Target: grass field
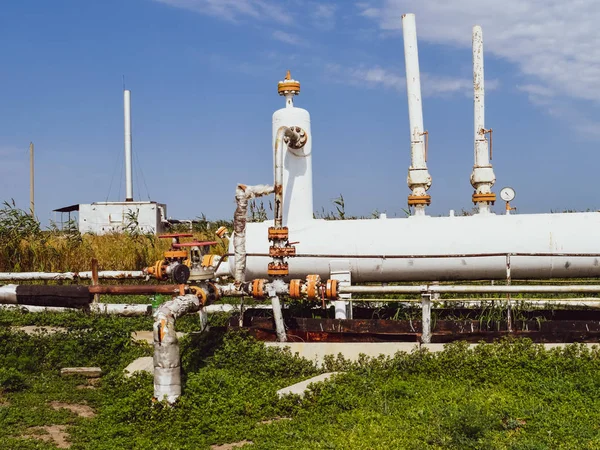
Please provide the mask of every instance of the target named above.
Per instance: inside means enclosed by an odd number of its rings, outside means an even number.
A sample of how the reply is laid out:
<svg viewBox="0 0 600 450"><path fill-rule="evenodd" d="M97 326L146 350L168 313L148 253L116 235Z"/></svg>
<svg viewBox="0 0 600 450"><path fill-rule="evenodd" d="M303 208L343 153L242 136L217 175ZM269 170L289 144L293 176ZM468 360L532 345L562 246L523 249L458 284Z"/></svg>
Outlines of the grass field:
<svg viewBox="0 0 600 450"><path fill-rule="evenodd" d="M184 393L174 408L152 403L152 376L144 374L125 379L121 370L136 357L151 354L150 345L131 341L130 331L151 327L151 318L130 319L83 315L44 315L1 312L0 319L0 449L52 449L55 444L40 440L39 433L61 430L72 449L207 449L214 445L250 441L247 448L262 449L600 449L600 353L575 344L564 350L548 351L525 340L500 342L471 349L457 342L438 355L420 351L410 354L401 353L390 359L363 360L355 363L333 358L320 370L310 362L236 334L191 334L182 340L182 362L184 370ZM306 397L277 398L277 389L329 369L344 372L327 382L316 386ZM98 385L89 387L83 378L60 378L59 368L77 365L101 366L105 372ZM28 324L69 325L68 331L55 334L40 333L31 335L12 329L8 325ZM181 330L193 331L198 319L194 315L177 322ZM94 417L82 417L74 405L85 405Z"/></svg>

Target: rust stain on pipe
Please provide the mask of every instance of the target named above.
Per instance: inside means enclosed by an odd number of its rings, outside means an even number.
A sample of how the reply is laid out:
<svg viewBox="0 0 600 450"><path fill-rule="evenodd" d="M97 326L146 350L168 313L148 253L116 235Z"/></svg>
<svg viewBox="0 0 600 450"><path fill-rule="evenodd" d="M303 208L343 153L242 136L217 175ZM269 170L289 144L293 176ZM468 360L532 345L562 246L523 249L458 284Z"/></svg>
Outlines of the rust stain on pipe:
<svg viewBox="0 0 600 450"><path fill-rule="evenodd" d="M170 294L179 295L181 287L181 285L137 285L131 286L109 285L99 285L95 286L89 286L89 290L90 294L126 295L139 295L162 294Z"/></svg>

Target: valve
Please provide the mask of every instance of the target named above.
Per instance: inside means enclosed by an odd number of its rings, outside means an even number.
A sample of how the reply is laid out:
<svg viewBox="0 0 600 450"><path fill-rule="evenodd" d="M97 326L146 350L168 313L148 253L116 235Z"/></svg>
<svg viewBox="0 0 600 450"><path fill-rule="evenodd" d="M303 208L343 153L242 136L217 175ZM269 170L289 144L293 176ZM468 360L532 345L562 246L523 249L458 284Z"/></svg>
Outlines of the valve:
<svg viewBox="0 0 600 450"><path fill-rule="evenodd" d="M164 239L172 239L171 248L164 252L164 259L156 262L154 266L146 268L146 272L159 280L164 280L171 279L179 284L184 284L190 281L197 281L210 279L214 277L214 268L202 266L203 257L207 254L209 247L217 242L209 241L202 242L196 241L182 243L179 239L194 236L189 233L162 234L158 237Z"/></svg>
<svg viewBox="0 0 600 450"><path fill-rule="evenodd" d="M207 254L211 246L218 243L214 241L191 241L193 242L179 243L174 243L173 248L180 249L189 248L189 256L186 263L190 271L189 280L194 281L207 280L214 277L214 267L211 265L204 265L205 257L216 256Z"/></svg>

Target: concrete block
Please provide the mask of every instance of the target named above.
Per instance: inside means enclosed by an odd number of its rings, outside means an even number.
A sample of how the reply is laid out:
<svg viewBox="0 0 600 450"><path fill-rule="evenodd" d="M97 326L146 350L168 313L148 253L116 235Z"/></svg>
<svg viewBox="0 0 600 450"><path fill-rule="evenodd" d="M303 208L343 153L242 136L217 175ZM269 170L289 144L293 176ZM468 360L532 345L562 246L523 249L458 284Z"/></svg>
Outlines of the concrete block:
<svg viewBox="0 0 600 450"><path fill-rule="evenodd" d="M309 379L281 389L277 391L278 396L282 397L286 395L294 394L298 395L302 397L308 389L308 386L313 383L323 382L339 372L329 372L313 377Z"/></svg>
<svg viewBox="0 0 600 450"><path fill-rule="evenodd" d="M380 355L393 356L400 351L409 353L418 348L418 343L414 342L391 342L369 343L309 342L311 343L293 342L288 342L284 343L276 342L265 342L265 346L282 348L288 347L291 352L314 362L319 367L321 367L325 356L330 355L336 356L341 353L347 359L353 361L357 361L360 354L364 354L369 357L377 357Z"/></svg>
<svg viewBox="0 0 600 450"><path fill-rule="evenodd" d="M99 378L102 374L101 368L97 367L72 367L68 368L61 368L61 376L66 377L64 376L78 375L83 376L89 378Z"/></svg>
<svg viewBox="0 0 600 450"><path fill-rule="evenodd" d="M135 360L127 366L124 370L124 375L127 377L131 377L134 373L139 371L146 372L150 374L154 374L153 357L140 357Z"/></svg>

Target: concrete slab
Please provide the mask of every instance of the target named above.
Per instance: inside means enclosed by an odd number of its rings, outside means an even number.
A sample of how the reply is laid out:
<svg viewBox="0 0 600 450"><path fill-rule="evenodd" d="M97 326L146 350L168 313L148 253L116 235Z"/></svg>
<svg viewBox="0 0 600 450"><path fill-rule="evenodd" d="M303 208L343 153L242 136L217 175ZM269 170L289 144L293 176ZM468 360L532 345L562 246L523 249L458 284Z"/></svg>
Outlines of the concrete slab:
<svg viewBox="0 0 600 450"><path fill-rule="evenodd" d="M277 391L278 396L281 397L292 394L298 395L302 397L308 389L308 386L313 383L322 382L341 372L329 372L313 377L309 379L281 389Z"/></svg>
<svg viewBox="0 0 600 450"><path fill-rule="evenodd" d="M41 326L22 326L18 327L11 327L11 329L24 332L29 335L40 333L46 333L50 334L59 333L64 333L68 331L68 329L63 327Z"/></svg>
<svg viewBox="0 0 600 450"><path fill-rule="evenodd" d="M357 361L360 354L364 354L370 357L377 357L380 355L393 356L400 351L409 353L418 348L419 344L415 342L407 342L357 343L345 343L313 342L308 343L296 342L292 343L288 342L284 343L276 342L265 342L265 346L281 348L288 347L292 353L297 353L301 356L314 362L319 367L321 367L325 356L330 355L336 356L341 353L343 357L352 361Z"/></svg>
<svg viewBox="0 0 600 450"><path fill-rule="evenodd" d="M71 367L67 368L61 368L61 376L66 377L64 376L78 375L83 376L89 378L98 378L102 375L102 371L100 367Z"/></svg>
<svg viewBox="0 0 600 450"><path fill-rule="evenodd" d="M131 363L124 369L124 373L125 377L130 377L136 372L146 372L150 374L154 374L153 357L140 357L135 360Z"/></svg>

